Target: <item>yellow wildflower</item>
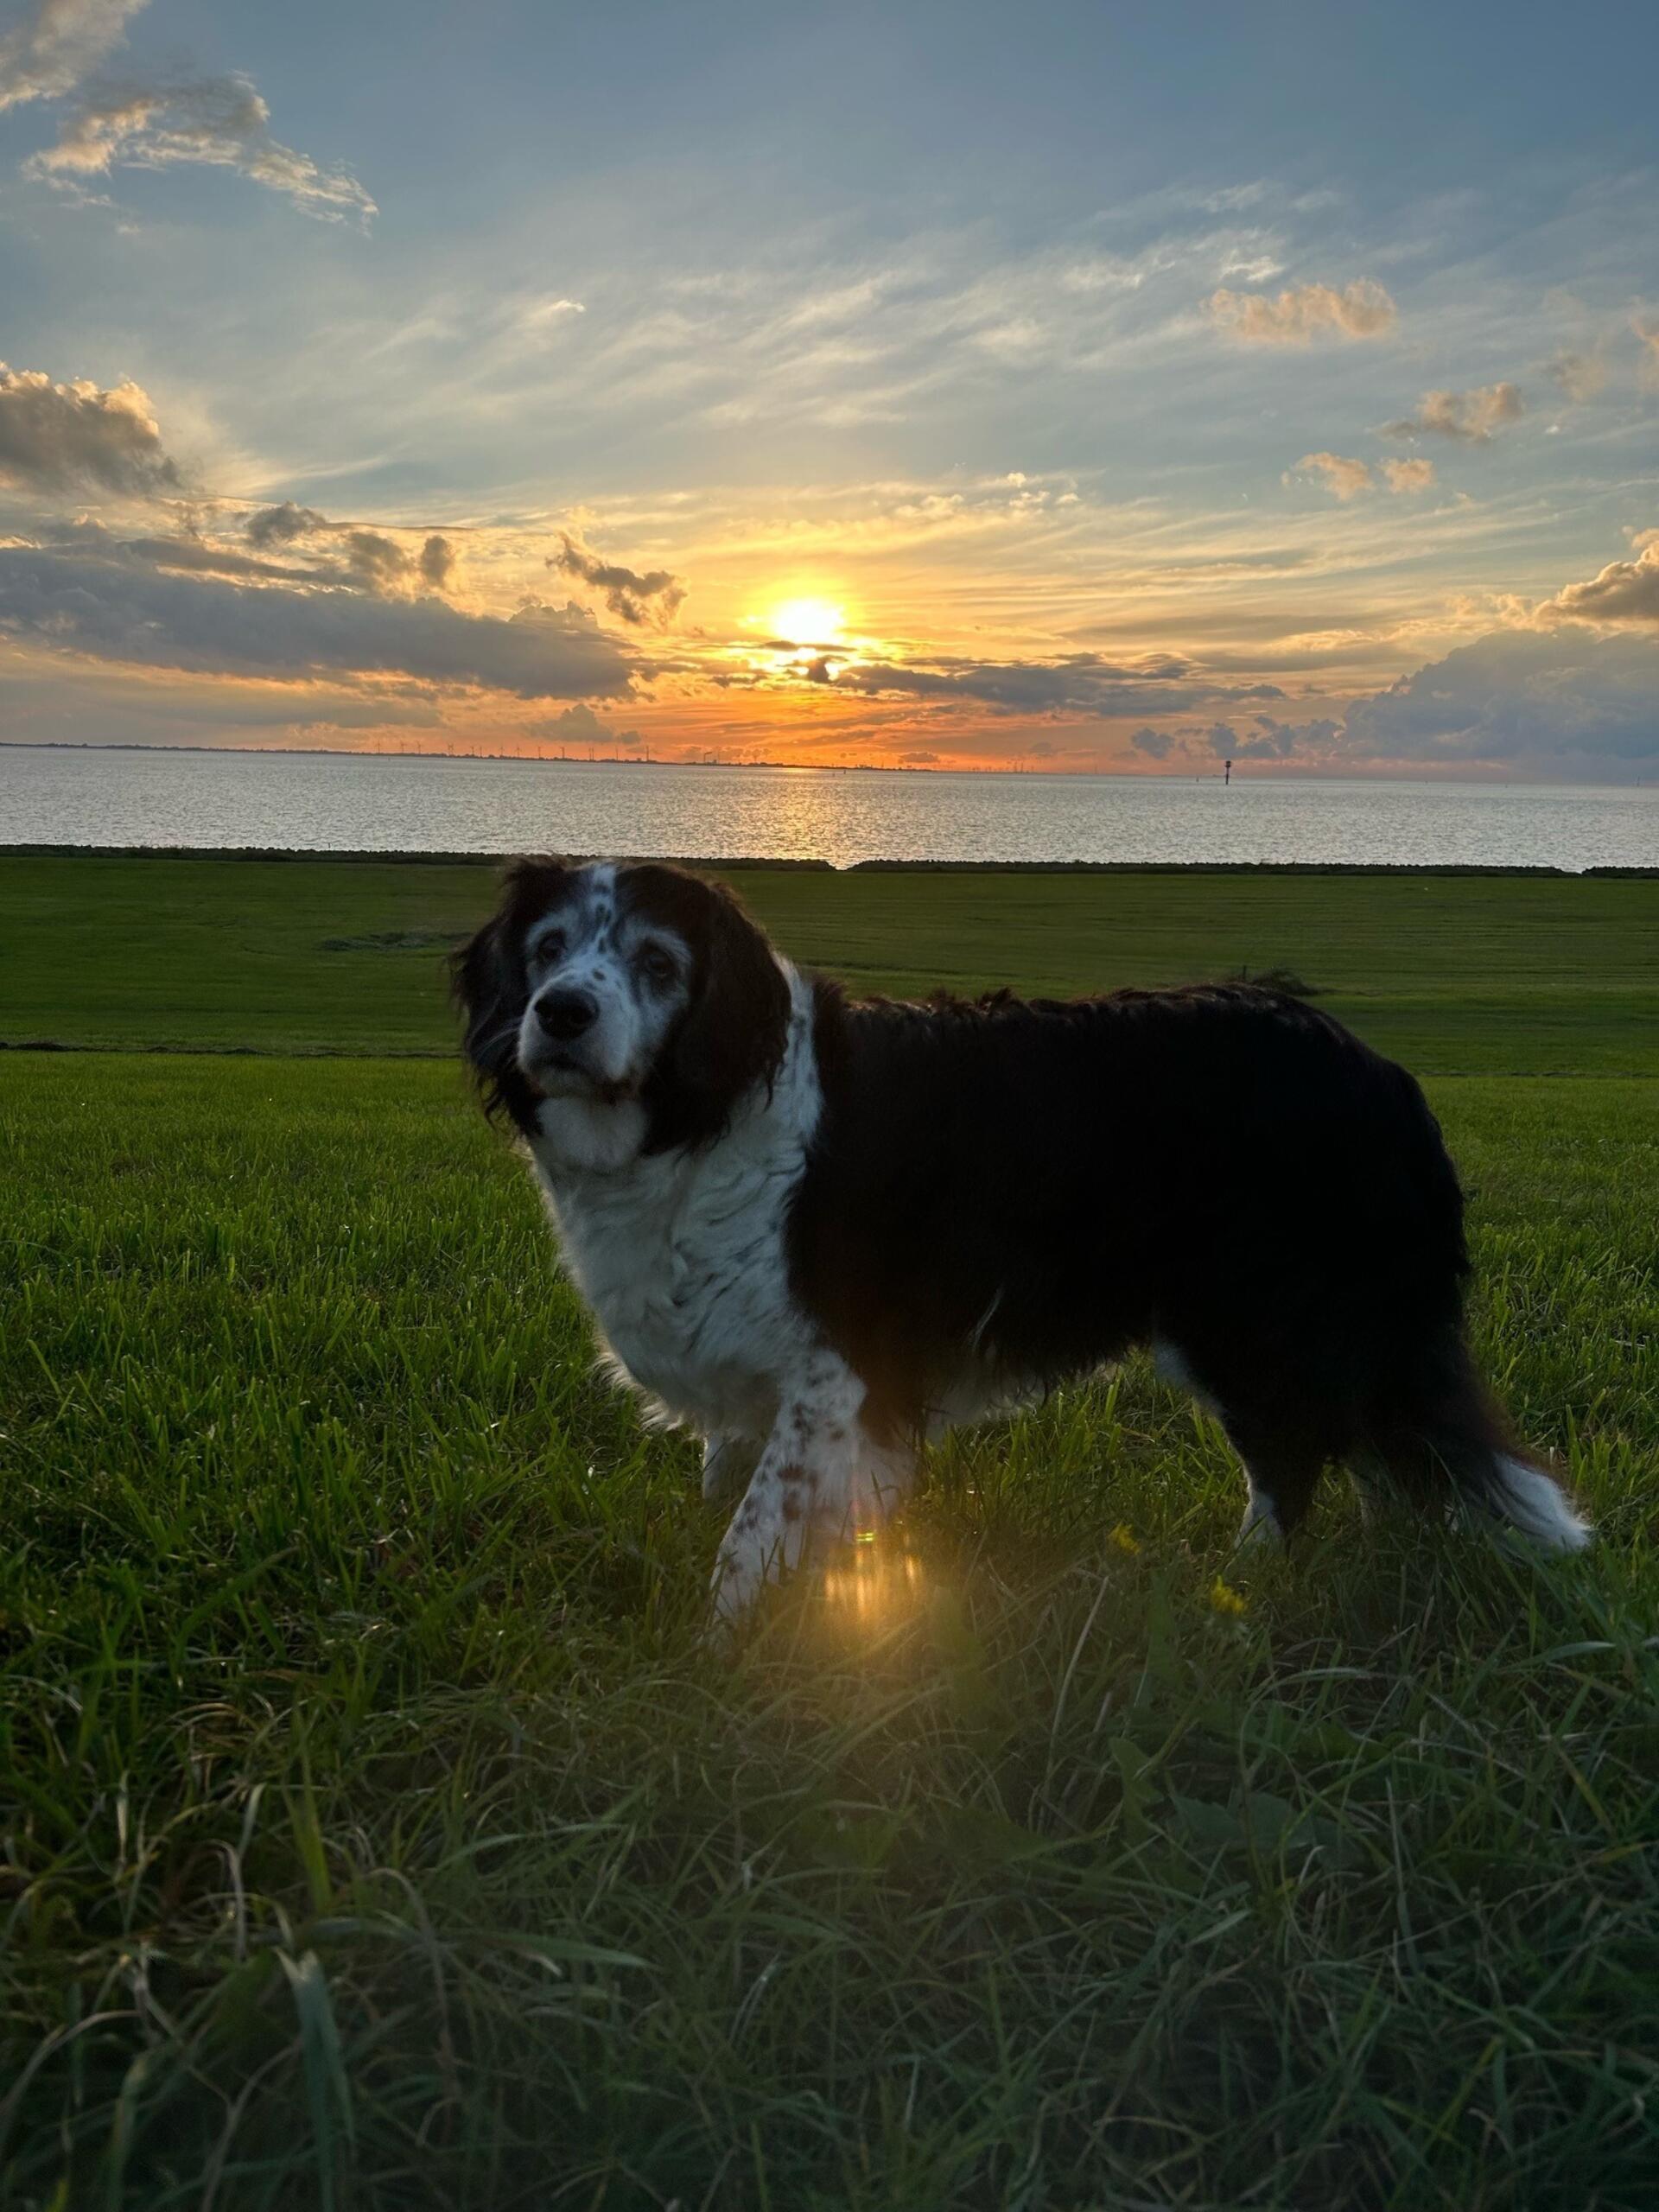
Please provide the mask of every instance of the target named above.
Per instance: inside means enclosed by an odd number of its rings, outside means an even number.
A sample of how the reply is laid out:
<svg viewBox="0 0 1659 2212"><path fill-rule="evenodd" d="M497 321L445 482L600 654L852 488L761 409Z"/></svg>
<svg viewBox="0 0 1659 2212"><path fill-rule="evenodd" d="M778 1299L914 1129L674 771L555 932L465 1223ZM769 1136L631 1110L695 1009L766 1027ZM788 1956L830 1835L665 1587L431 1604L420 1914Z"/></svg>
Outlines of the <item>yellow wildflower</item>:
<svg viewBox="0 0 1659 2212"><path fill-rule="evenodd" d="M1130 1556L1138 1554L1141 1548L1128 1522L1120 1522L1110 1532L1109 1541L1120 1551Z"/></svg>
<svg viewBox="0 0 1659 2212"><path fill-rule="evenodd" d="M1248 1599L1217 1575L1211 1588L1209 1594L1211 1607L1219 1613L1234 1617L1243 1616L1248 1611Z"/></svg>

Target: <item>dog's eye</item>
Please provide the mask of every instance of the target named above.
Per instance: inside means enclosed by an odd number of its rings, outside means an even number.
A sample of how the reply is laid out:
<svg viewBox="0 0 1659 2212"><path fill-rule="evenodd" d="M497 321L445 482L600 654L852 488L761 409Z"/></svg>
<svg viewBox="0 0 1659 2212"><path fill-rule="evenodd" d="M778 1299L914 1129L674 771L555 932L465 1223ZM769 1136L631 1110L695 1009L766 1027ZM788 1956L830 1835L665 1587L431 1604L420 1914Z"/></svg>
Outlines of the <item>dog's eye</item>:
<svg viewBox="0 0 1659 2212"><path fill-rule="evenodd" d="M639 956L638 965L641 972L652 982L658 985L665 985L675 980L677 974L677 965L671 957L659 947L645 946Z"/></svg>
<svg viewBox="0 0 1659 2212"><path fill-rule="evenodd" d="M555 932L544 937L537 945L533 957L537 964L544 966L562 957L564 948L564 939L562 934Z"/></svg>

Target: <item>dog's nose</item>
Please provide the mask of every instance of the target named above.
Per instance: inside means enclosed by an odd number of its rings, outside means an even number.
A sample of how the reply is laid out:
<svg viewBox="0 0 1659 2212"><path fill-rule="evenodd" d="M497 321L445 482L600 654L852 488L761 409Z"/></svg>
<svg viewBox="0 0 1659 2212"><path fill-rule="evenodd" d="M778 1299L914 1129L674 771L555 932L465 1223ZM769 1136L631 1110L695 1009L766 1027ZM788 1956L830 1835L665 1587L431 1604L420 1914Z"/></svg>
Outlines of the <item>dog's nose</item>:
<svg viewBox="0 0 1659 2212"><path fill-rule="evenodd" d="M566 1042L580 1037L591 1027L598 1014L597 1001L588 993L578 988L563 988L545 991L534 1001L536 1014L544 1033L551 1039Z"/></svg>

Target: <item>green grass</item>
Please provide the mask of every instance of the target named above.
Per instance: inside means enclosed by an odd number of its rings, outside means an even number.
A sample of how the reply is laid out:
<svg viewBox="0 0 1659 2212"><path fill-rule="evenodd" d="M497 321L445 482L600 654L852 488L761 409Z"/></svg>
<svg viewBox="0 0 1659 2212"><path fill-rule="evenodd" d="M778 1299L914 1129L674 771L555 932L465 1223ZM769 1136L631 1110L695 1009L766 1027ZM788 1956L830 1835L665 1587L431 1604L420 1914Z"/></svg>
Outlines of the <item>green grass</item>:
<svg viewBox="0 0 1659 2212"><path fill-rule="evenodd" d="M933 1454L918 1500L871 1563L785 1590L734 1648L705 1641L701 1599L718 1532L684 1439L648 1433L597 1376L529 1185L444 1061L86 1054L0 1058L0 1153L15 1260L1 1260L0 2205L86 2208L1649 2208L1659 2197L1659 1082L1446 1076L1429 1087L1475 1195L1479 1351L1531 1437L1558 1452L1604 1530L1594 1554L1559 1566L1394 1522L1368 1533L1334 1485L1294 1562L1232 1560L1241 1484L1218 1432L1141 1365ZM323 1024L305 977L236 1020L238 949L198 882L194 962L173 977L181 1040L378 1048L442 1036L441 1008L353 985L330 1008L388 1022L364 1038ZM995 975L996 888L979 878L949 938L957 880L880 879L849 905L848 944ZM1382 960L1370 880L1311 881L1328 957L1281 878L1269 958L1422 990ZM111 903L100 963L87 937L58 965L64 1035L147 995L183 943ZM322 936L416 927L423 869L333 870L292 929ZM1203 952L1203 899L1141 904L1134 959ZM1050 884L1010 879L1006 958L1036 958ZM1633 1057L1614 916L1604 1046ZM830 949L833 878L783 925ZM1224 938L1257 879L1204 879ZM1491 1001L1524 1002L1527 947L1511 944ZM53 984L0 974L10 1010Z"/></svg>
<svg viewBox="0 0 1659 2212"><path fill-rule="evenodd" d="M1279 874L835 874L753 869L733 879L791 954L874 991L978 990L1007 984L1058 995L1288 965L1321 989L1331 1009L1423 1072L1659 1072L1653 979L1659 974L1659 880L1467 876L1295 876ZM489 865L0 855L0 1040L48 1039L83 1045L447 1053L454 1035L441 988L443 952L489 911L495 872Z"/></svg>

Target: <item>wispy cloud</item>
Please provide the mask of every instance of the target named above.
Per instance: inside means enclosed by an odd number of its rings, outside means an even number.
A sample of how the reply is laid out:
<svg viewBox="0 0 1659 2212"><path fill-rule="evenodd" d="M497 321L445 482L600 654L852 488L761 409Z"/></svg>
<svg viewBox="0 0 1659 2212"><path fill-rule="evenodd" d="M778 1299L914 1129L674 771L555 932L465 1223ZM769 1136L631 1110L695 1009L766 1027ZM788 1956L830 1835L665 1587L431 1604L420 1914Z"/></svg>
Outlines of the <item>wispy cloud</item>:
<svg viewBox="0 0 1659 2212"><path fill-rule="evenodd" d="M147 0L23 0L9 27L0 28L0 111L36 99L58 98L69 92L124 38L128 22L147 4Z"/></svg>
<svg viewBox="0 0 1659 2212"><path fill-rule="evenodd" d="M1565 350L1558 353L1548 365L1548 374L1567 398L1582 404L1602 391L1607 382L1607 365L1598 353L1578 350Z"/></svg>
<svg viewBox="0 0 1659 2212"><path fill-rule="evenodd" d="M1384 288L1372 280L1362 278L1339 289L1319 282L1283 290L1275 296L1219 289L1211 295L1205 305L1215 323L1227 335L1243 343L1306 346L1317 337L1330 336L1350 341L1382 339L1392 332L1398 318L1395 302Z"/></svg>
<svg viewBox="0 0 1659 2212"><path fill-rule="evenodd" d="M105 85L81 93L55 144L36 154L26 166L29 173L58 183L109 175L115 167L156 169L192 164L231 169L290 200L302 212L321 219L368 221L377 211L374 200L347 168L323 168L309 156L280 143L270 133L269 107L248 78L235 75L186 79L166 85L136 83Z"/></svg>

